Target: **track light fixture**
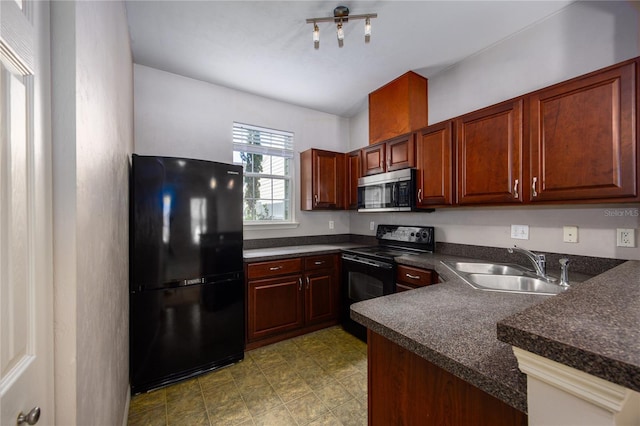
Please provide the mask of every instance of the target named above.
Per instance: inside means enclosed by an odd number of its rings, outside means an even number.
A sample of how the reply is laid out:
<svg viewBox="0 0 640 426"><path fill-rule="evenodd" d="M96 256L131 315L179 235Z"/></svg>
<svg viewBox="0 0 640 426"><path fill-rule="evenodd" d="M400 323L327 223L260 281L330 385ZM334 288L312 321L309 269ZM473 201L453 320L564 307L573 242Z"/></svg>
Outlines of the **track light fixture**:
<svg viewBox="0 0 640 426"><path fill-rule="evenodd" d="M345 6L339 6L334 9L334 16L332 17L312 18L306 19L306 22L313 24L313 38L314 46L317 50L319 47L319 28L317 23L322 22L332 22L336 24L337 38L339 47L343 47L344 35L343 24L350 20L365 19L364 34L366 43L370 42L371 32L371 18L376 18L378 13L372 13L356 15L349 15L349 9Z"/></svg>

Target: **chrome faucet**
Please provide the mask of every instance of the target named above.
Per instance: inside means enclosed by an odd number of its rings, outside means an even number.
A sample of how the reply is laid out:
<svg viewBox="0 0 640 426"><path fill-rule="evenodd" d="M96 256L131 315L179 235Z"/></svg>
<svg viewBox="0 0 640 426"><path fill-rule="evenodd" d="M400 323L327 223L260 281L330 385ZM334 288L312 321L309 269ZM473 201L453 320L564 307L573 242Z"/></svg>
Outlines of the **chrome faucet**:
<svg viewBox="0 0 640 426"><path fill-rule="evenodd" d="M546 259L544 254L537 254L525 249L519 247L515 246L507 249L509 253L519 252L527 256L534 266L536 273L538 276L546 279Z"/></svg>
<svg viewBox="0 0 640 426"><path fill-rule="evenodd" d="M565 287L569 287L568 270L568 265L571 261L567 258L561 258L563 259L559 259L559 261L561 268L561 276L559 285Z"/></svg>

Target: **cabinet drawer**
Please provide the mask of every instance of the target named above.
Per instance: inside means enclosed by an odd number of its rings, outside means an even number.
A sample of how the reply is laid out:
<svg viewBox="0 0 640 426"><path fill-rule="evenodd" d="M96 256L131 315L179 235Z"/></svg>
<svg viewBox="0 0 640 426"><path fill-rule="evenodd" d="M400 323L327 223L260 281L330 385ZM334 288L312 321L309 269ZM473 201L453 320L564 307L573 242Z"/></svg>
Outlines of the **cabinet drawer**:
<svg viewBox="0 0 640 426"><path fill-rule="evenodd" d="M309 256L304 258L304 265L305 271L310 271L314 270L331 268L335 267L335 255L319 255L315 256Z"/></svg>
<svg viewBox="0 0 640 426"><path fill-rule="evenodd" d="M434 279L435 273L430 270L420 269L402 265L398 265L397 269L396 280L397 283L406 284L416 287L417 286L423 286L430 285L434 283Z"/></svg>
<svg viewBox="0 0 640 426"><path fill-rule="evenodd" d="M251 263L247 265L247 278L249 279L262 278L287 274L299 273L302 269L302 258L293 258L291 259L285 259L263 262Z"/></svg>

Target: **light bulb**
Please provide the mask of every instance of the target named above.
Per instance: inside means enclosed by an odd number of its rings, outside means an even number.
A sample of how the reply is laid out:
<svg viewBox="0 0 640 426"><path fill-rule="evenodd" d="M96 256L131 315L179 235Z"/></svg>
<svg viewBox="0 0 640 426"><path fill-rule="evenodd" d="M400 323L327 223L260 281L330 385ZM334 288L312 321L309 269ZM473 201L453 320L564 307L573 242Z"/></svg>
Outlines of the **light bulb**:
<svg viewBox="0 0 640 426"><path fill-rule="evenodd" d="M315 43L319 43L319 28L316 23L315 25L314 23L313 38L313 42Z"/></svg>
<svg viewBox="0 0 640 426"><path fill-rule="evenodd" d="M365 37L370 37L371 35L371 25L370 18L367 17L365 22L364 33Z"/></svg>
<svg viewBox="0 0 640 426"><path fill-rule="evenodd" d="M344 38L344 31L342 27L342 23L341 22L337 24L337 36L338 40L342 41Z"/></svg>

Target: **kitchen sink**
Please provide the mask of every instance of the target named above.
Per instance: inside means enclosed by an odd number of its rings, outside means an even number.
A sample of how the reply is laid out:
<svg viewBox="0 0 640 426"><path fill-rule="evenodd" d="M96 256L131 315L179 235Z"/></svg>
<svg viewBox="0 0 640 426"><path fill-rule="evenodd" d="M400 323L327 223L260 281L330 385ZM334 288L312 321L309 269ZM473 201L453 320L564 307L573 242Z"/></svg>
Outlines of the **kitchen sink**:
<svg viewBox="0 0 640 426"><path fill-rule="evenodd" d="M443 262L443 263L456 271L471 274L480 274L503 275L525 275L521 268L505 264L486 263L464 262Z"/></svg>
<svg viewBox="0 0 640 426"><path fill-rule="evenodd" d="M472 287L479 290L490 291L534 294L545 295L554 295L563 292L566 288L554 283L555 279L551 278L546 279L538 276L534 273L518 265L494 263L470 262L448 261L440 262L448 268Z"/></svg>

